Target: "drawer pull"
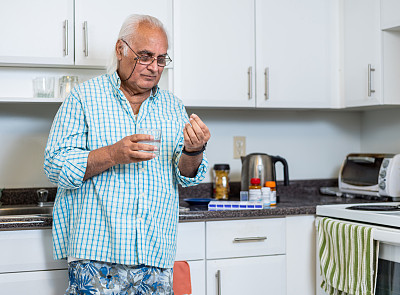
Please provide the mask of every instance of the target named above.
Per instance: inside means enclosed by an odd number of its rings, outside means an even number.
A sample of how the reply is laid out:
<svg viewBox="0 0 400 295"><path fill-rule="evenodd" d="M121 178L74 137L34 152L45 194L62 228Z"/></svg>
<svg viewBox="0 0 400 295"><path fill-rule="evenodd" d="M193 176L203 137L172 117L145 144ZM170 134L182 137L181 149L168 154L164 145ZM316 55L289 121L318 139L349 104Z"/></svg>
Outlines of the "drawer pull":
<svg viewBox="0 0 400 295"><path fill-rule="evenodd" d="M238 238L234 238L233 242L246 242L263 241L267 239L266 235L261 237L250 237Z"/></svg>
<svg viewBox="0 0 400 295"><path fill-rule="evenodd" d="M221 295L221 274L220 270L217 270L216 274L215 274L217 286L216 291L217 291L217 295Z"/></svg>

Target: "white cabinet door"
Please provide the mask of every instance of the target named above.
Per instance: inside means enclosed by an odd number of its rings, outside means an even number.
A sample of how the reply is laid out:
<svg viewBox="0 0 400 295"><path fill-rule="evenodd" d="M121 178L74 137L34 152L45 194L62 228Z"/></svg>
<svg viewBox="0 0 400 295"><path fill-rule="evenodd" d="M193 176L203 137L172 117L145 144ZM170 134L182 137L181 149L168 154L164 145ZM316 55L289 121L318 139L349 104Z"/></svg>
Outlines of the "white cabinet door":
<svg viewBox="0 0 400 295"><path fill-rule="evenodd" d="M0 63L7 64L73 64L74 60L74 45L73 0L46 0L36 1L14 0L12 1L3 1L1 5L0 14ZM63 27L67 24L67 28Z"/></svg>
<svg viewBox="0 0 400 295"><path fill-rule="evenodd" d="M230 259L211 260L207 261L207 295L227 295L260 294L286 295L285 264L285 255L277 255L275 256L265 256Z"/></svg>
<svg viewBox="0 0 400 295"><path fill-rule="evenodd" d="M0 274L0 286L1 294L12 294L47 295L64 294L68 286L68 270L54 270L52 271L44 271L30 272L12 273Z"/></svg>
<svg viewBox="0 0 400 295"><path fill-rule="evenodd" d="M316 262L315 258L316 248L316 242L315 215L306 215L302 216L286 216L286 261L287 291L287 295L297 295L302 294L313 295L315 294Z"/></svg>
<svg viewBox="0 0 400 295"><path fill-rule="evenodd" d="M66 260L54 260L52 256L53 255L52 242L52 236L51 229L44 229L42 230L30 230L8 231L0 231L0 273L13 272L30 271L56 269L66 269L68 268Z"/></svg>
<svg viewBox="0 0 400 295"><path fill-rule="evenodd" d="M344 94L345 106L350 107L355 106L374 105L382 103L381 82L381 42L380 19L380 4L379 0L345 0L344 3L343 19L344 23L343 32L344 36L343 40L344 44Z"/></svg>
<svg viewBox="0 0 400 295"><path fill-rule="evenodd" d="M205 262L204 260L200 260L198 261L188 261L188 263L190 267L191 281L192 291L191 295L202 295L206 294L206 283L205 276L206 272L205 267Z"/></svg>
<svg viewBox="0 0 400 295"><path fill-rule="evenodd" d="M290 0L277 1L271 0L256 0L256 45L257 107L271 107L306 108L330 107L334 92L331 84L333 80L332 57L335 52L332 31L333 15L331 1L309 0L296 1Z"/></svg>
<svg viewBox="0 0 400 295"><path fill-rule="evenodd" d="M186 106L241 107L255 107L254 78L255 71L254 32L254 0L238 0L234 1L226 0L175 0L174 5L174 49L175 53L174 76L174 91L177 96L182 99Z"/></svg>
<svg viewBox="0 0 400 295"><path fill-rule="evenodd" d="M96 66L106 67L109 58L115 47L120 27L127 16L134 13L143 14L148 14L159 18L163 23L168 31L172 32L172 0L149 0L151 1L125 0L110 1L106 0L75 0L75 7L76 55L75 65Z"/></svg>

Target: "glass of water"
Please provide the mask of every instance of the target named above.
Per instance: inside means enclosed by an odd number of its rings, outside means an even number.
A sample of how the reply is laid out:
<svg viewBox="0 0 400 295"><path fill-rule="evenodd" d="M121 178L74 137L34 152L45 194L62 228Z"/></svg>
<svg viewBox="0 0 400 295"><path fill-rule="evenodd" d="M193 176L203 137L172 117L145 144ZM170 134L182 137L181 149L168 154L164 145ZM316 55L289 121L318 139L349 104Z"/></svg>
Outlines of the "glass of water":
<svg viewBox="0 0 400 295"><path fill-rule="evenodd" d="M140 141L140 143L142 143L156 146L158 150L154 151L149 151L139 150L142 152L153 153L157 156L159 156L160 150L161 130L161 129L141 128L140 127L137 134L145 134L152 135L154 138L154 140L144 141Z"/></svg>

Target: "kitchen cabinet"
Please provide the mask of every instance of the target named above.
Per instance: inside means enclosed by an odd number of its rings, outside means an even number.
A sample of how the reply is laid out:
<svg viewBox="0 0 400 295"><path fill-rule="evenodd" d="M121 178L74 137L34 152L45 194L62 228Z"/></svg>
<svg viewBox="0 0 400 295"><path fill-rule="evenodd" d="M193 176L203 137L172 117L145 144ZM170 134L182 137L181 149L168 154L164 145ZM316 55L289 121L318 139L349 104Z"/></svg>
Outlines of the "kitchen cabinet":
<svg viewBox="0 0 400 295"><path fill-rule="evenodd" d="M2 294L20 294L41 295L64 294L68 286L68 270L55 270L51 271L38 271L26 272L10 273L0 274L0 288Z"/></svg>
<svg viewBox="0 0 400 295"><path fill-rule="evenodd" d="M343 30L344 64L343 68L344 90L344 103L345 107L349 107L373 105L377 105L383 103L382 94L382 89L381 42L380 19L380 0L345 0L343 3Z"/></svg>
<svg viewBox="0 0 400 295"><path fill-rule="evenodd" d="M71 0L46 0L38 1L14 0L2 5L0 12L0 64L60 64L71 65L74 61L74 35L73 31L74 25L74 2Z"/></svg>
<svg viewBox="0 0 400 295"><path fill-rule="evenodd" d="M68 282L68 268L66 260L53 260L52 255L52 244L51 229L44 229L41 230L0 231L0 290L5 294L63 294L67 288Z"/></svg>
<svg viewBox="0 0 400 295"><path fill-rule="evenodd" d="M400 1L396 0L381 0L381 7L380 5L381 11L381 29L384 30L396 28L399 29L400 27Z"/></svg>
<svg viewBox="0 0 400 295"><path fill-rule="evenodd" d="M178 224L177 248L176 261L184 260L188 262L190 269L192 289L192 295L202 295L206 294L205 287L206 289L206 280L205 273L206 275L205 254L205 222L183 222Z"/></svg>
<svg viewBox="0 0 400 295"><path fill-rule="evenodd" d="M232 295L239 294L272 294L281 295L286 294L286 264L285 249L286 245L285 240L285 218L271 218L269 219L237 220L231 221L210 221L206 223L207 294L228 294Z"/></svg>
<svg viewBox="0 0 400 295"><path fill-rule="evenodd" d="M144 14L148 14L159 18L165 26L167 31L171 33L172 29L172 0L157 0L145 1L119 0L115 1L101 0L75 0L75 51L76 55L75 60L75 65L92 66L106 66L108 59L115 48L115 45L121 25L127 16L133 13ZM173 59L172 49L170 55Z"/></svg>
<svg viewBox="0 0 400 295"><path fill-rule="evenodd" d="M0 11L0 35L2 42L0 49L0 64L7 64L22 65L31 64L57 66L105 67L115 45L120 27L124 19L132 13L149 14L157 17L165 24L167 31L171 32L172 26L172 0L133 1L125 0L109 1L103 0L99 1L89 0L48 0L38 1L17 0L8 3L6 7Z"/></svg>
<svg viewBox="0 0 400 295"><path fill-rule="evenodd" d="M334 56L337 52L334 40L335 20L333 1L326 1L314 0L298 1L286 0L282 1L264 0L256 0L256 60L256 106L260 108L278 107L289 108L329 108L335 97L336 66L332 61Z"/></svg>
<svg viewBox="0 0 400 295"><path fill-rule="evenodd" d="M174 92L188 106L224 107L228 106L243 107L255 107L254 78L255 57L254 52L255 35L254 24L254 2L250 0L239 0L235 1L225 0L175 0L174 5L174 50L175 54L174 75Z"/></svg>
<svg viewBox="0 0 400 295"><path fill-rule="evenodd" d="M176 0L174 4L174 32L175 44L174 89L176 94L189 106L222 107L286 107L291 108L314 107L330 107L333 92L331 83L333 70L331 63L332 45L330 1L306 0L297 4L290 0L276 2L272 0L248 0L232 1L224 0L212 1Z"/></svg>
<svg viewBox="0 0 400 295"><path fill-rule="evenodd" d="M286 265L287 295L296 295L301 294L314 295L315 291L316 257L315 259L316 247L316 240L315 219L315 215L304 215L300 216L286 216Z"/></svg>
<svg viewBox="0 0 400 295"><path fill-rule="evenodd" d="M267 256L225 259L217 260L207 260L207 295L222 295L227 294L231 295L256 294L267 294L282 295L286 294L285 287L285 255L278 255L274 256Z"/></svg>

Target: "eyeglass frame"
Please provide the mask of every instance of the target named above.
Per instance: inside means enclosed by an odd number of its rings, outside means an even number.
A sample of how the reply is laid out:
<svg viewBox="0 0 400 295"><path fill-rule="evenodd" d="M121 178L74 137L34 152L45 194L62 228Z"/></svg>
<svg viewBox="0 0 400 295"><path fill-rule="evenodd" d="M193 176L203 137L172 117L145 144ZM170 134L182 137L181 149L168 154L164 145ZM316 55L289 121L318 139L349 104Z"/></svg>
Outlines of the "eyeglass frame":
<svg viewBox="0 0 400 295"><path fill-rule="evenodd" d="M141 61L141 58L144 57L137 54L129 45L124 39L120 39L121 41L125 43L132 52L138 57L134 58L134 60L138 61L141 65L145 65L148 66L152 64L156 59L157 61L157 66L160 67L164 67L168 65L172 62L172 60L169 56L167 52L165 56L163 55L161 55L165 57L166 61L170 61L164 65L159 65L158 61L158 57L160 56L154 57L152 57L152 61L151 62L147 64L143 64Z"/></svg>

